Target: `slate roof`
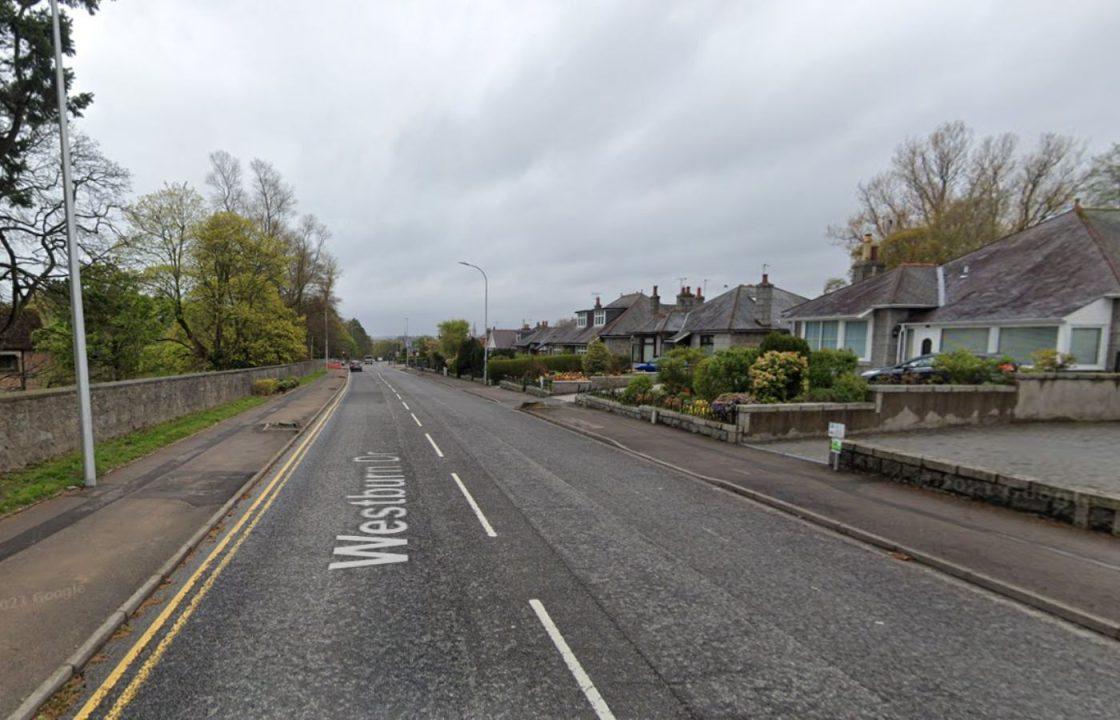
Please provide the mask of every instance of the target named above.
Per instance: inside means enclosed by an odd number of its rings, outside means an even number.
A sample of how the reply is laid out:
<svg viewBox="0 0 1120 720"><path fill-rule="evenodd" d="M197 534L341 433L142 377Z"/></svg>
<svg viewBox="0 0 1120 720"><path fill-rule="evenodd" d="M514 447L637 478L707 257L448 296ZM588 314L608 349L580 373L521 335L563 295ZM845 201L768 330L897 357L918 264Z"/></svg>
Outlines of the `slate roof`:
<svg viewBox="0 0 1120 720"><path fill-rule="evenodd" d="M513 348L517 338L518 330L498 329L491 329L490 334L494 341L495 349L504 349Z"/></svg>
<svg viewBox="0 0 1120 720"><path fill-rule="evenodd" d="M758 286L752 285L738 285L730 290L691 309L684 318L681 327L670 341L676 342L689 335L698 333L761 332L783 327L785 323L782 313L807 299L772 285L772 299L769 317L760 317L761 306L757 301Z"/></svg>
<svg viewBox="0 0 1120 720"><path fill-rule="evenodd" d="M877 307L909 307L918 312L909 321L938 323L1013 320L1057 320L1103 296L1120 294L1120 210L1075 209L1061 214L1028 229L1007 236L940 266L944 281L944 304L938 305L938 268L931 265L905 265L794 307L785 315L786 319L857 316Z"/></svg>
<svg viewBox="0 0 1120 720"><path fill-rule="evenodd" d="M871 309L887 307L936 307L938 295L936 267L932 264L905 264L891 270L837 290L791 308L785 315L786 319L801 318L858 316Z"/></svg>

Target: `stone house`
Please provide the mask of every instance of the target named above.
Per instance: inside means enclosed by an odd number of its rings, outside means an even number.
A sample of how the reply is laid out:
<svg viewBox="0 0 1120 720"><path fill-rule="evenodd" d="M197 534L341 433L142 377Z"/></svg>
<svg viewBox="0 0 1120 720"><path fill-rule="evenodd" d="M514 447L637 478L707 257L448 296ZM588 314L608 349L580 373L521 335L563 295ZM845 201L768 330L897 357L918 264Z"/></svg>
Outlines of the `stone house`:
<svg viewBox="0 0 1120 720"><path fill-rule="evenodd" d="M13 324L0 337L0 391L8 391L29 389L36 386L35 378L39 370L43 369L50 361L50 355L35 352L31 334L42 326L41 318L34 310L25 309L16 318Z"/></svg>
<svg viewBox="0 0 1120 720"><path fill-rule="evenodd" d="M812 348L847 348L855 351L863 365L884 367L921 355L963 348L976 352L1011 356L1020 363L1029 363L1034 350L1051 349L1076 356L1075 370L1120 370L1120 211L1075 208L941 265L907 264L888 270L879 258L877 245L867 236L852 270L853 284L791 308L784 317L793 322L795 334L806 339Z"/></svg>

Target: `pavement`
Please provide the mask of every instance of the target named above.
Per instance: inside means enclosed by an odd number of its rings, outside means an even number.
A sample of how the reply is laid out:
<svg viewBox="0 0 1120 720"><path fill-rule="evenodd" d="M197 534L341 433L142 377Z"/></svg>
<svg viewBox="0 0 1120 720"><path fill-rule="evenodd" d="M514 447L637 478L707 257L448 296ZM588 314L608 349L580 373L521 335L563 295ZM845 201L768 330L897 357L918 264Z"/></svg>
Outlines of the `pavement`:
<svg viewBox="0 0 1120 720"><path fill-rule="evenodd" d="M102 476L96 488L63 494L0 520L0 717L5 717L76 649L192 536L230 497L291 439L295 432L284 423L305 424L343 383L344 374L318 381L220 423Z"/></svg>
<svg viewBox="0 0 1120 720"><path fill-rule="evenodd" d="M1120 644L759 505L678 472L518 411L518 398L380 367L353 376L341 402L217 533L86 671L70 713L77 717L182 718L292 717L781 718L1113 718L1120 703ZM771 454L740 466L764 471Z"/></svg>
<svg viewBox="0 0 1120 720"><path fill-rule="evenodd" d="M940 459L963 466L984 468L1034 478L1053 485L1078 489L1087 488L1120 497L1120 442L1120 422L1046 422L942 429L900 433L861 434L851 439L905 452ZM768 443L766 448L827 463L828 441L816 439Z"/></svg>

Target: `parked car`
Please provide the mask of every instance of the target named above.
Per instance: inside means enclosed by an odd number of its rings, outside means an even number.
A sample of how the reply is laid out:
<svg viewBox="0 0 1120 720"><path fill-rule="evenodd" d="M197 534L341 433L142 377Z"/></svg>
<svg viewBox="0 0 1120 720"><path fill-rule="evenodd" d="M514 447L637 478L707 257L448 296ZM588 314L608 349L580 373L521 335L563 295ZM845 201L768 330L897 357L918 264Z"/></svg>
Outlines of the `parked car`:
<svg viewBox="0 0 1120 720"><path fill-rule="evenodd" d="M861 376L869 382L892 383L900 382L903 376L914 376L924 381L928 381L936 377L943 381L948 378L944 372L934 367L934 359L937 354L928 354L919 356L893 366L870 369L862 372Z"/></svg>
<svg viewBox="0 0 1120 720"><path fill-rule="evenodd" d="M655 363L646 362L635 365L633 369L640 372L657 372L657 367Z"/></svg>
<svg viewBox="0 0 1120 720"><path fill-rule="evenodd" d="M372 365L374 361L374 360L373 356L366 356L363 360L363 364Z"/></svg>
<svg viewBox="0 0 1120 720"><path fill-rule="evenodd" d="M349 364L349 370L352 372L362 372L363 370L362 363L357 360L352 360Z"/></svg>

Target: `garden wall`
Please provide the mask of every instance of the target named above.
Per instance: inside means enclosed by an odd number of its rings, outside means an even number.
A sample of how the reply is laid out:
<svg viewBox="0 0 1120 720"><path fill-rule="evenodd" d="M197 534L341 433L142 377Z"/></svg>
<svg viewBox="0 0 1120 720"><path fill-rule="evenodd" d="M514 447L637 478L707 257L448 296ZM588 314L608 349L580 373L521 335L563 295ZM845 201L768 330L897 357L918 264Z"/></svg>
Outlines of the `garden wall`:
<svg viewBox="0 0 1120 720"><path fill-rule="evenodd" d="M1053 485L1031 478L957 465L945 460L901 453L869 444L862 444L844 440L839 460L840 468L874 474L894 481L972 498L993 504L1039 515L1087 529L1120 535L1120 498L1095 491L1078 491Z"/></svg>
<svg viewBox="0 0 1120 720"><path fill-rule="evenodd" d="M829 422L845 423L847 434L900 431L914 429L1010 422L1013 417L1016 400L1016 389L1012 386L988 385L972 386L932 385L898 386L872 386L873 403L806 403L747 405L738 406L738 423L742 437L754 442L826 436Z"/></svg>
<svg viewBox="0 0 1120 720"><path fill-rule="evenodd" d="M1044 374L1022 374L1017 376L1019 391L1014 411L1015 419L1026 421L1054 420L1097 421L1120 421L1120 373L1063 372Z"/></svg>
<svg viewBox="0 0 1120 720"><path fill-rule="evenodd" d="M714 438L726 442L738 442L738 434L736 425L697 417L687 414L649 406L632 406L591 395L578 395L575 400L576 404L658 424L661 424Z"/></svg>
<svg viewBox="0 0 1120 720"><path fill-rule="evenodd" d="M95 439L111 438L248 396L253 380L306 375L323 366L321 359L299 363L259 368L153 378L94 384L91 389ZM80 446L77 398L73 387L4 394L0 394L0 472L13 470L45 459L77 450Z"/></svg>

